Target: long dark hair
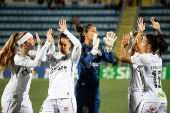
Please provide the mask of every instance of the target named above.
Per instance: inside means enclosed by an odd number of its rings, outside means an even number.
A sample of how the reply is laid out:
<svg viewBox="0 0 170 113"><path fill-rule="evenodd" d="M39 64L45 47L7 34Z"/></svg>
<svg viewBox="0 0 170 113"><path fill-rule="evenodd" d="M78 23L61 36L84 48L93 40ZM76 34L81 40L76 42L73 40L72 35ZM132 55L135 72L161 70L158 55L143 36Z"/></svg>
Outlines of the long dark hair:
<svg viewBox="0 0 170 113"><path fill-rule="evenodd" d="M61 38L64 38L68 40L69 40L69 42L71 43L71 49L73 49L73 42L72 44L71 39L70 41L69 38L63 33L60 33L59 37L58 35L58 41L61 42Z"/></svg>
<svg viewBox="0 0 170 113"><path fill-rule="evenodd" d="M148 44L151 44L151 48L154 53L156 53L156 52L159 48L159 52L160 56L164 54L166 53L164 52L166 52L168 48L168 44L165 39L164 36L165 35L159 35L155 36L157 35L148 34L146 35L148 42L147 40Z"/></svg>
<svg viewBox="0 0 170 113"><path fill-rule="evenodd" d="M86 32L87 33L90 27L90 26L94 26L90 24L87 24L82 27L79 25L78 25L75 27L75 31L79 33L79 41L82 43L84 43L85 39L84 33Z"/></svg>

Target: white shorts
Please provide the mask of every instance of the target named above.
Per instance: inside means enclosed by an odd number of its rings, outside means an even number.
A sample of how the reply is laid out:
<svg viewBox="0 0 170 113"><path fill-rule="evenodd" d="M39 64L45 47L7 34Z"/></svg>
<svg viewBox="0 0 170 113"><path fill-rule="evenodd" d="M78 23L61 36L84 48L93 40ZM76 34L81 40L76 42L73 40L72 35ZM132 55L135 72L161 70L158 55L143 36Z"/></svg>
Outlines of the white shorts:
<svg viewBox="0 0 170 113"><path fill-rule="evenodd" d="M142 101L137 111L137 113L167 113L167 103L165 102L166 103L156 102L146 102Z"/></svg>
<svg viewBox="0 0 170 113"><path fill-rule="evenodd" d="M76 111L77 107L76 104L76 100L70 98L66 99L68 98L64 99L46 99L43 104L41 108L39 113L60 113L58 112L63 113L76 113L77 109Z"/></svg>
<svg viewBox="0 0 170 113"><path fill-rule="evenodd" d="M140 102L141 102L142 98L142 94L141 93L137 93L135 92L131 94L128 94L128 103L129 107L128 105L129 109L129 113L134 113L134 110L138 107Z"/></svg>
<svg viewBox="0 0 170 113"><path fill-rule="evenodd" d="M8 99L9 100L1 99L1 108L2 106L1 111L2 109L1 113L33 113L32 104L30 100L24 101L16 101Z"/></svg>

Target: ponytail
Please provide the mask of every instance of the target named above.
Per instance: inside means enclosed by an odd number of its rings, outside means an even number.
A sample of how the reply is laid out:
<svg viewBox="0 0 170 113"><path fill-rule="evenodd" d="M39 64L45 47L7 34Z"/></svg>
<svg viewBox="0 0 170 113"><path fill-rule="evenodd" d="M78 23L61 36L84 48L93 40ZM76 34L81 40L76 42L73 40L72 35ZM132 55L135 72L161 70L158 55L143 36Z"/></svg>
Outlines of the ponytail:
<svg viewBox="0 0 170 113"><path fill-rule="evenodd" d="M14 60L15 52L16 44L15 42L22 38L27 32L28 31L22 31L24 32L20 32L18 35L18 33L11 35L9 39L6 43L5 45L0 52L0 72L3 70L7 69L9 65L10 62L11 64L11 70L13 74L14 72Z"/></svg>
<svg viewBox="0 0 170 113"><path fill-rule="evenodd" d="M165 39L163 35L157 35L157 40L159 51L160 56L164 54L166 53L164 52L166 52L168 48L168 44Z"/></svg>
<svg viewBox="0 0 170 113"><path fill-rule="evenodd" d="M153 53L157 53L156 52L159 48L159 52L160 56L164 54L167 50L168 48L168 44L165 39L163 35L159 35L155 36L157 35L148 34L146 35L148 42L148 44L150 44L152 48L151 48L153 52Z"/></svg>
<svg viewBox="0 0 170 113"><path fill-rule="evenodd" d="M91 24L86 24L88 25L84 25L82 28L80 25L78 25L75 27L75 31L79 33L79 39L80 43L84 43L85 39L84 33L86 32L87 33L91 25L92 26Z"/></svg>
<svg viewBox="0 0 170 113"><path fill-rule="evenodd" d="M3 70L7 69L10 62L12 67L11 68L13 73L14 69L13 71L14 62L15 48L16 44L15 46L15 39L17 34L13 34L6 43L2 50L0 52L0 72Z"/></svg>

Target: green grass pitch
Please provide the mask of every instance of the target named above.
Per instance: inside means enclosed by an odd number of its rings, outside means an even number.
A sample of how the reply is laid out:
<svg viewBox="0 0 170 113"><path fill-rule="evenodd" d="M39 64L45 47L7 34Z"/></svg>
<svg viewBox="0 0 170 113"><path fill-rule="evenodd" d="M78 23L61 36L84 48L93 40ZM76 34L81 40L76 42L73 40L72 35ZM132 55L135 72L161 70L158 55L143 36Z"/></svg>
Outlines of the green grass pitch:
<svg viewBox="0 0 170 113"><path fill-rule="evenodd" d="M110 79L101 79L100 82L101 96L101 100L100 113L128 113L128 107L127 96L127 92L129 81L129 80L122 79L124 80ZM39 110L40 108L47 96L48 86L48 79L33 79L32 81L29 96L30 94L30 99L31 99L34 112L35 113L39 113ZM162 85L163 89L167 96L168 102L169 104L170 100L170 80L162 80ZM0 79L0 96L1 96L4 89L9 80L10 79ZM170 112L169 108L167 112L167 113Z"/></svg>

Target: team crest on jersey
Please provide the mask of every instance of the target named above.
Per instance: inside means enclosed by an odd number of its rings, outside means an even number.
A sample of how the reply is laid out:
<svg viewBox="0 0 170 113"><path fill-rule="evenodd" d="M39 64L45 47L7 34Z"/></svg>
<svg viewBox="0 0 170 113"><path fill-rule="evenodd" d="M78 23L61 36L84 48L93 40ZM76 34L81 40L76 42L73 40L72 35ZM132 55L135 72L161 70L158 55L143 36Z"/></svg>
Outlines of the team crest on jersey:
<svg viewBox="0 0 170 113"><path fill-rule="evenodd" d="M151 106L150 105L149 110L146 111L146 113L152 113L156 111L156 107Z"/></svg>
<svg viewBox="0 0 170 113"><path fill-rule="evenodd" d="M83 113L89 113L89 109L87 105L83 106Z"/></svg>
<svg viewBox="0 0 170 113"><path fill-rule="evenodd" d="M22 75L25 76L29 74L30 73L31 73L33 72L29 69L26 68L22 71Z"/></svg>
<svg viewBox="0 0 170 113"><path fill-rule="evenodd" d="M166 95L162 92L157 92L159 98L166 98Z"/></svg>

